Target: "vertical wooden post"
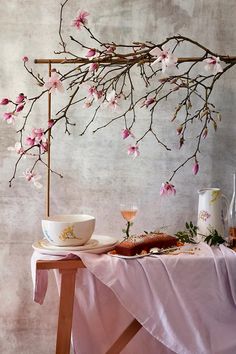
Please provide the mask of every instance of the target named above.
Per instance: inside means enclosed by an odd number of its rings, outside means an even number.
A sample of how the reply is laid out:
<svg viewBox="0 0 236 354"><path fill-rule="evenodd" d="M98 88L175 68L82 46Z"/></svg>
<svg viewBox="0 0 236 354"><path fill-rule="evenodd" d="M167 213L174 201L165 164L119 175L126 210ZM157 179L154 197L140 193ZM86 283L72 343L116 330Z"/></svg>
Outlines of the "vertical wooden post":
<svg viewBox="0 0 236 354"><path fill-rule="evenodd" d="M72 327L73 311L74 298L75 286L75 280L76 276L77 268L73 268L71 269L60 269L61 277L60 305L59 310L58 324L57 335L56 354L70 354L71 332Z"/></svg>
<svg viewBox="0 0 236 354"><path fill-rule="evenodd" d="M49 128L48 133L48 153L47 162L48 166L47 173L47 181L46 200L46 216L49 217L50 215L50 192L51 174L51 150L50 152L51 147L50 142L51 144L51 128ZM48 123L50 122L51 118L51 94L49 90L48 95ZM48 70L48 74L50 78L51 76L51 62L49 61Z"/></svg>

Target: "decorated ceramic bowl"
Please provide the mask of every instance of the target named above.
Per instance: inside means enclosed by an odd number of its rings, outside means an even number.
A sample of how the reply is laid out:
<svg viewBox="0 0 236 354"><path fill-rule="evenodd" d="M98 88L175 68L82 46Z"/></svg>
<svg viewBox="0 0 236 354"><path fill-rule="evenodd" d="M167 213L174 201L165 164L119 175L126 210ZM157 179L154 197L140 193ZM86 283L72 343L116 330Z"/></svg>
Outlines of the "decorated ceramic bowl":
<svg viewBox="0 0 236 354"><path fill-rule="evenodd" d="M95 217L88 215L80 214L75 215L63 215L51 216L46 219L42 220L42 228L44 235L49 242L55 245L60 246L75 246L84 245L91 237L94 231L95 225Z"/></svg>

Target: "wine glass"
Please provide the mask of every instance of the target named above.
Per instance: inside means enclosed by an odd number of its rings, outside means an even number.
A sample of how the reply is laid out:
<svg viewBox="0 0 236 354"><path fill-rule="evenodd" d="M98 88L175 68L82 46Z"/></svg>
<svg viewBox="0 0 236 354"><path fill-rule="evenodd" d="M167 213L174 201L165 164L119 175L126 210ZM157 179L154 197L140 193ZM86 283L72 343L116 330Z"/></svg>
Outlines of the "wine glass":
<svg viewBox="0 0 236 354"><path fill-rule="evenodd" d="M125 239L126 239L130 236L129 233L130 228L133 224L133 222L132 222L136 216L138 209L138 207L134 204L121 204L120 206L120 210L121 214L126 221L127 221L126 225L126 229L121 230L126 234Z"/></svg>

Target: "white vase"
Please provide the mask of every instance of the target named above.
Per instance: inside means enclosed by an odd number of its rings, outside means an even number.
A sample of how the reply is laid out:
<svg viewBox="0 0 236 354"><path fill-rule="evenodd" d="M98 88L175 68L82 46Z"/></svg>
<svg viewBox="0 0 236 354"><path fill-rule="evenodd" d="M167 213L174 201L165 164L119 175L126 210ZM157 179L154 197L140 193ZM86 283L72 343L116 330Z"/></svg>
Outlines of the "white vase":
<svg viewBox="0 0 236 354"><path fill-rule="evenodd" d="M223 237L225 236L226 229L225 225L227 220L228 208L228 199L224 196L219 188L205 188L198 191L199 196L198 213L198 219L197 223L198 229L198 235L200 237L209 235L211 230L214 229Z"/></svg>

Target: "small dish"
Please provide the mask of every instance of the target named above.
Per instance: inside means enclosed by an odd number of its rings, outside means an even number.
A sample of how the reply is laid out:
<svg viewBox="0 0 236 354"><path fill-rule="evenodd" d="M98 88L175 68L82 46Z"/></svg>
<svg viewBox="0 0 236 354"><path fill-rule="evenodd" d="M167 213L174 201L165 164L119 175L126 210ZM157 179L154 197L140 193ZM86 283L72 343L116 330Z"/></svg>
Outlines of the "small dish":
<svg viewBox="0 0 236 354"><path fill-rule="evenodd" d="M72 247L66 246L55 246L49 243L44 239L34 242L32 246L34 250L42 254L52 255L65 256L70 253L85 252L99 254L112 250L118 241L112 237L104 235L93 235L91 239L85 245L77 246L70 246Z"/></svg>

